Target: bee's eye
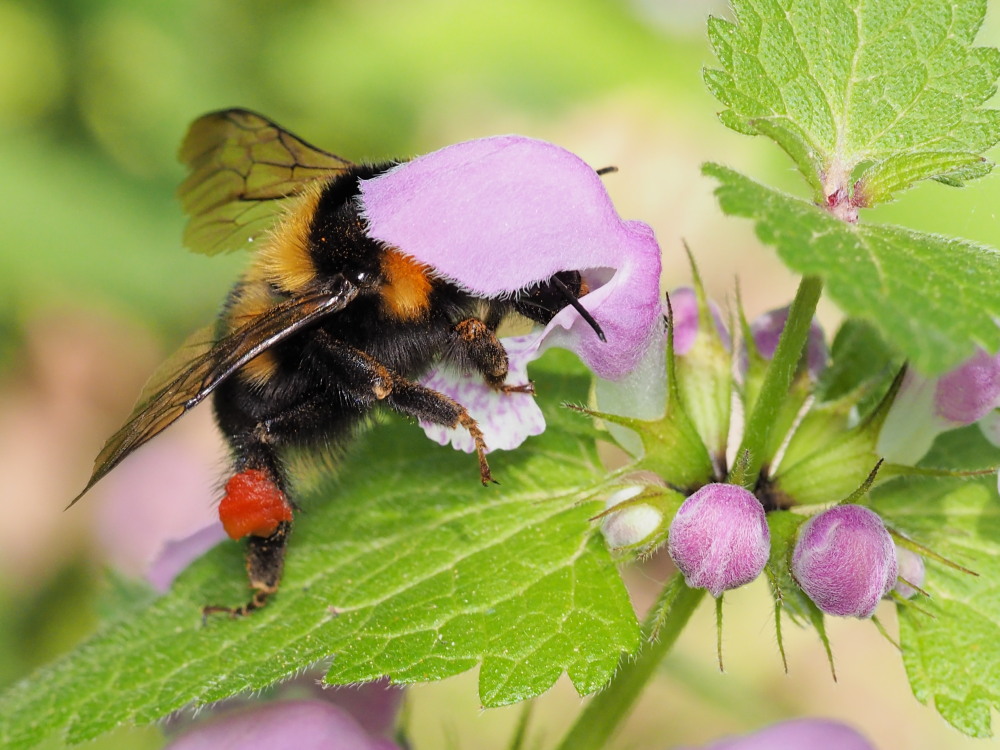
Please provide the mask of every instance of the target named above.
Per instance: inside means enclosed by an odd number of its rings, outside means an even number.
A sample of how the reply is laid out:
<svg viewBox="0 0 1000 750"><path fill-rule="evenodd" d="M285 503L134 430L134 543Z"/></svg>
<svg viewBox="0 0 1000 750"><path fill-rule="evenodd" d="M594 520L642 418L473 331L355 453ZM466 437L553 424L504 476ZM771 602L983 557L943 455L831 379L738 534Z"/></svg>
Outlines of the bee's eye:
<svg viewBox="0 0 1000 750"><path fill-rule="evenodd" d="M359 287L364 287L371 286L375 281L375 275L370 271L362 269L353 269L344 273L345 278L354 284Z"/></svg>

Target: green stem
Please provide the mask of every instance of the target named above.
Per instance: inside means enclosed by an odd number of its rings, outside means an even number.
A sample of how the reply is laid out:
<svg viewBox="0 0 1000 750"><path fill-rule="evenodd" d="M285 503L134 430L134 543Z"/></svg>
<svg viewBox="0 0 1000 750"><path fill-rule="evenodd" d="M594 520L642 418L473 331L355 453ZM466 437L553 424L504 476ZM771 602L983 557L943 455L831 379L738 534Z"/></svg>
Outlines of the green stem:
<svg viewBox="0 0 1000 750"><path fill-rule="evenodd" d="M625 718L659 664L672 647L705 592L701 589L689 589L678 574L667 586L648 617L643 629L644 643L636 657L623 657L616 675L606 688L591 699L559 745L557 750L599 750L605 747L608 740L618 726Z"/></svg>
<svg viewBox="0 0 1000 750"><path fill-rule="evenodd" d="M766 372L756 401L746 422L744 433L730 481L737 484L752 485L756 480L764 461L768 458L764 454L775 417L791 386L807 341L810 327L822 289L823 282L819 277L807 276L802 278L777 347ZM745 463L739 459L746 455Z"/></svg>

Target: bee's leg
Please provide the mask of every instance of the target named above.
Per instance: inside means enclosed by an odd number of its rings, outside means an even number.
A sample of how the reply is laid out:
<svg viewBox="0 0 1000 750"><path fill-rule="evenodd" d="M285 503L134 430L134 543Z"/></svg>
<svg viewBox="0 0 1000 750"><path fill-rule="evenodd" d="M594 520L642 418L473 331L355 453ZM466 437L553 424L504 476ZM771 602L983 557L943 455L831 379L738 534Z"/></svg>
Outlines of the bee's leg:
<svg viewBox="0 0 1000 750"><path fill-rule="evenodd" d="M450 428L464 427L473 438L479 462L481 479L484 485L493 481L486 458L487 448L478 424L463 406L448 396L409 380L390 370L366 353L326 335L320 338L323 342L328 365L339 374L338 387L349 397L366 406L380 402L405 415Z"/></svg>
<svg viewBox="0 0 1000 750"><path fill-rule="evenodd" d="M227 481L224 496L219 506L219 514L227 534L235 540L247 537L246 566L250 585L254 592L250 601L239 607L209 606L203 607L203 614L226 613L233 617L245 615L263 606L271 595L278 590L283 570L285 552L292 519L292 506L283 490L286 484L282 466L277 454L264 438L266 431L261 425L252 436L237 436L230 440L234 448L236 473Z"/></svg>
<svg viewBox="0 0 1000 750"><path fill-rule="evenodd" d="M463 427L468 431L474 441L479 462L481 480L484 486L493 481L486 457L487 447L478 424L463 406L449 397L434 390L396 375L393 379L391 392L384 399L386 404L400 413L425 421L451 428Z"/></svg>
<svg viewBox="0 0 1000 750"><path fill-rule="evenodd" d="M479 372L490 387L502 393L525 393L534 394L534 388L532 383L517 385L504 385L508 372L508 357L506 351L490 326L478 318L471 317L458 322L453 329L459 350L459 357L468 362Z"/></svg>

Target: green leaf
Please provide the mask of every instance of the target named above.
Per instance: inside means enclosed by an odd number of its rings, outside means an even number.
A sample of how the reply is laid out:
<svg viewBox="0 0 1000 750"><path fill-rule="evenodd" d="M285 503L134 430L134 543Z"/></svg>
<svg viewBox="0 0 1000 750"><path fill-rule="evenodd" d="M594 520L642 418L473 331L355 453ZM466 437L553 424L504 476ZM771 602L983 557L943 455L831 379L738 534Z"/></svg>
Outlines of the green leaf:
<svg viewBox="0 0 1000 750"><path fill-rule="evenodd" d="M907 188L922 179L932 178L953 186L960 186L967 180L982 176L990 171L983 159L973 154L961 153L925 153L912 154L908 153L895 155L873 165L861 175L855 198L861 205L870 206L891 200L896 192Z"/></svg>
<svg viewBox="0 0 1000 750"><path fill-rule="evenodd" d="M944 372L972 354L976 345L990 352L1000 349L1000 282L1000 255L995 250L966 241L919 233L898 227L854 225L843 222L818 207L766 187L720 165L705 164L702 172L721 181L716 193L724 213L754 219L758 238L775 248L786 265L801 274L822 276L828 294L846 314L868 321L889 342L900 349L919 371L930 374Z"/></svg>
<svg viewBox="0 0 1000 750"><path fill-rule="evenodd" d="M976 572L975 576L927 559L927 577L923 586L931 598L919 597L916 607L900 606L899 617L904 664L914 693L920 702L931 703L952 726L973 737L991 736L991 710L1000 709L1000 504L997 499L995 476L974 480L913 478L896 480L872 492L873 507L885 518L887 525L936 553Z"/></svg>
<svg viewBox="0 0 1000 750"><path fill-rule="evenodd" d="M291 539L282 589L266 608L238 621L215 616L202 625L202 605L243 602L248 594L240 545L223 543L189 568L166 595L130 619L117 620L69 655L8 691L0 700L0 746L28 746L50 733L63 732L69 741L80 742L124 723L150 723L181 707L202 705L265 687L319 662L328 664L327 681L345 685L388 675L395 682L438 680L480 666L480 698L486 707L521 701L546 691L564 671L582 695L605 686L623 655L639 648L639 629L625 589L590 519L603 505L587 495L602 476L589 420L565 409L549 409L549 429L522 450L490 455L494 474L503 485L480 487L474 458L431 444L416 427L397 423L376 426L355 451L336 480L325 479L306 498ZM589 379L532 372L541 394L550 397L585 399Z"/></svg>
<svg viewBox="0 0 1000 750"><path fill-rule="evenodd" d="M988 441L979 426L973 424L959 429L950 430L939 435L929 451L919 462L920 467L935 468L956 471L994 471L1000 464L1000 448Z"/></svg>
<svg viewBox="0 0 1000 750"><path fill-rule="evenodd" d="M830 351L830 364L823 372L817 387L817 394L821 401L833 401L846 396L859 388L871 388L859 406L859 411L863 415L883 397L902 364L901 358L889 347L873 325L861 320L851 318L844 321L835 336Z"/></svg>
<svg viewBox="0 0 1000 750"><path fill-rule="evenodd" d="M708 89L727 108L719 115L723 123L740 133L768 135L789 153L813 189L817 202L841 189L850 190L859 166L870 165L859 187L871 206L920 179L933 178L952 184L987 173L991 165L967 172L982 152L1000 140L1000 113L980 106L994 94L1000 69L1000 54L994 49L971 46L985 15L986 0L878 0L732 0L735 23L711 18L707 32L721 67L704 72Z"/></svg>

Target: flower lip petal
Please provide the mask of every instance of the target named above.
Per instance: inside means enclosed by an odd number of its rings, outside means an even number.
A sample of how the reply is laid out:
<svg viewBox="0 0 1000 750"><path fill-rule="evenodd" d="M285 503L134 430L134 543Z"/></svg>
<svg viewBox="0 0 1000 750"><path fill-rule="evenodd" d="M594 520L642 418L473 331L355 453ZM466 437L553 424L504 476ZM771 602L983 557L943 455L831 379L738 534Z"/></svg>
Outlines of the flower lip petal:
<svg viewBox="0 0 1000 750"><path fill-rule="evenodd" d="M464 405L482 429L488 450L511 450L519 446L528 437L540 434L545 428L544 417L533 395L525 393L500 393L486 385L481 378L466 376L446 366L439 365L426 372L419 380L422 385L444 394ZM528 383L527 365L537 347L537 335L506 338L501 340L509 356L508 384ZM450 443L455 449L470 453L475 450L475 442L464 427L449 428L420 420L420 425L429 438L442 445Z"/></svg>
<svg viewBox="0 0 1000 750"><path fill-rule="evenodd" d="M559 271L619 265L617 242L625 224L616 213L596 172L574 154L550 143L509 134L459 143L404 163L372 179L361 181L361 205L372 237L400 249L437 270L442 276L477 294L489 297L503 296L549 278Z"/></svg>
<svg viewBox="0 0 1000 750"><path fill-rule="evenodd" d="M660 251L652 231L645 223L620 219L597 173L576 155L552 144L510 134L459 143L402 164L374 178L360 182L360 203L370 236L407 253L453 283L477 295L490 298L506 297L564 271L579 270L593 287L580 301L604 330L608 343L601 342L575 310L565 308L546 327L544 344L572 348L599 376L617 379L624 376L641 357L659 312Z"/></svg>

